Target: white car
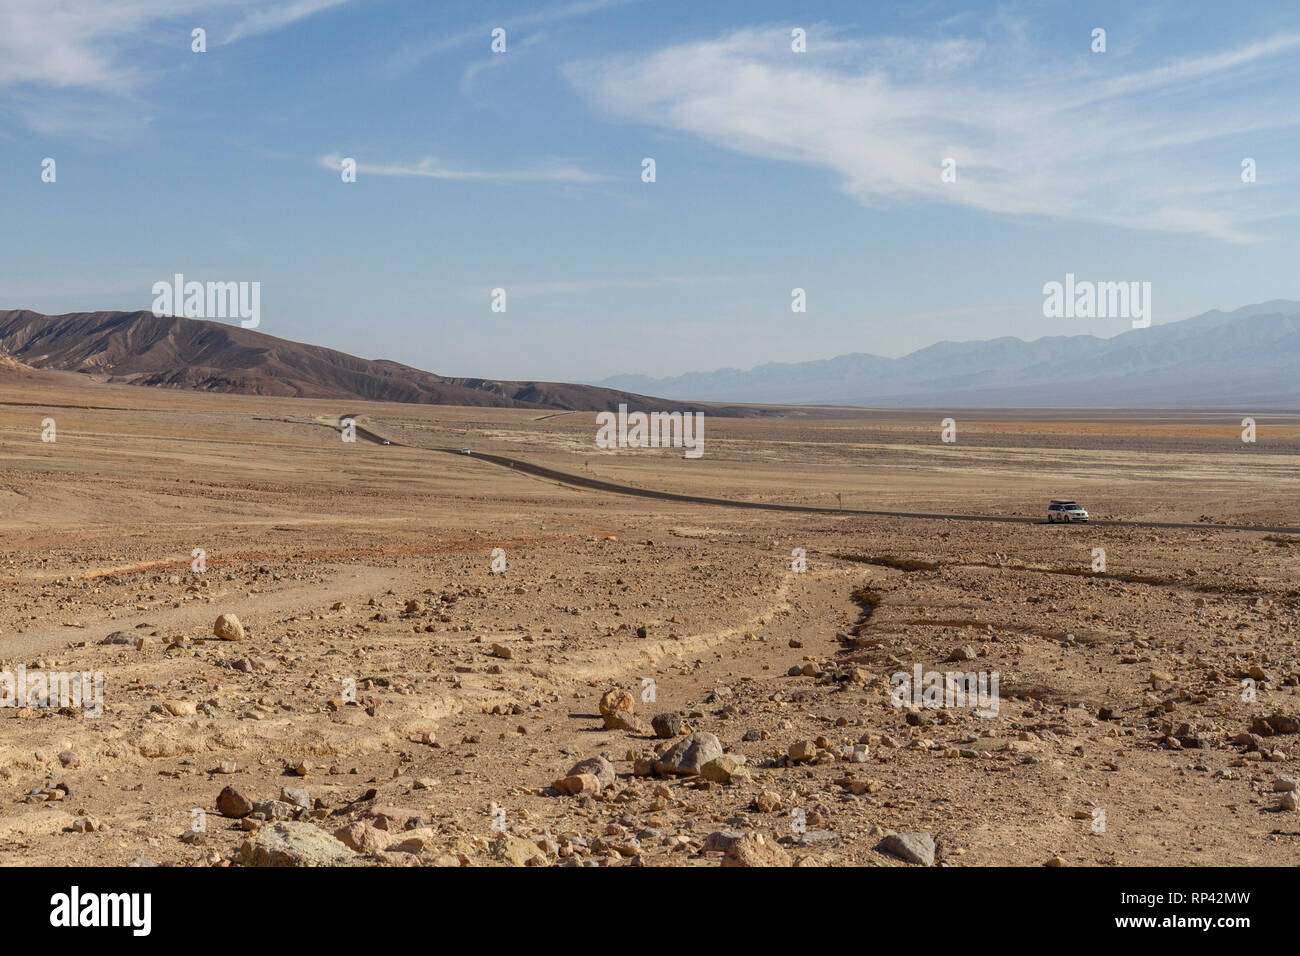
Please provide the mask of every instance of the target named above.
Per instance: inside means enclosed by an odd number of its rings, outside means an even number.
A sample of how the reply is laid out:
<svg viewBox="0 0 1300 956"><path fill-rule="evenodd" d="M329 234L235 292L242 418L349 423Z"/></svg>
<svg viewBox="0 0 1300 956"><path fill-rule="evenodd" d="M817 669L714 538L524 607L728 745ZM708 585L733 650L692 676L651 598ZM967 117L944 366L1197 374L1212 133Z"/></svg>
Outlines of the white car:
<svg viewBox="0 0 1300 956"><path fill-rule="evenodd" d="M1089 513L1072 499L1053 499L1049 505L1047 512L1048 523L1056 523L1089 522Z"/></svg>
<svg viewBox="0 0 1300 956"><path fill-rule="evenodd" d="M463 455L470 455L472 451L468 448L462 448L460 452Z"/></svg>

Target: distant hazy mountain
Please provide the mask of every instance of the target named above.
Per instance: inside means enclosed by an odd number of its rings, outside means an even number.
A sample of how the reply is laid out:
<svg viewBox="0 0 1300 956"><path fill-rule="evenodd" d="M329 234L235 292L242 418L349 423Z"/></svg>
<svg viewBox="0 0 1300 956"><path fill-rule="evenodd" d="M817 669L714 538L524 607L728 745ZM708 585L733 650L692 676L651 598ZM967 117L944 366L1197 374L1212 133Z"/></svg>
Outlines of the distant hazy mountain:
<svg viewBox="0 0 1300 956"><path fill-rule="evenodd" d="M704 410L687 403L664 401L588 385L444 377L387 360L368 360L326 348L289 341L227 323L172 317L158 317L149 312L97 312L49 316L21 310L0 312L0 364L79 372L110 382L148 386L276 396L352 399L413 403L596 411L613 409L625 402L634 410ZM714 414L755 414L750 409L709 409Z"/></svg>
<svg viewBox="0 0 1300 956"><path fill-rule="evenodd" d="M1300 406L1300 302L1276 300L1224 313L1216 310L1183 321L1131 330L1106 340L1087 335L1047 337L1030 342L1011 337L969 342L941 342L897 359L859 353L813 362L763 365L747 371L730 368L660 379L625 374L601 381L602 386L699 401L923 407L1077 407Z"/></svg>

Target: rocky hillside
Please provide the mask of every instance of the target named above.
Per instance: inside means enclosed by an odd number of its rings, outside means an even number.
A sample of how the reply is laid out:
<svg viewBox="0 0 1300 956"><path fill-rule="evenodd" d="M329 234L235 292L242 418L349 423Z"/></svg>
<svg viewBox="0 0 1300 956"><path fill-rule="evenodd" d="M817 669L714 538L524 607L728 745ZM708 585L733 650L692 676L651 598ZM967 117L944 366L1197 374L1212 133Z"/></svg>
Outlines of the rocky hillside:
<svg viewBox="0 0 1300 956"><path fill-rule="evenodd" d="M26 310L0 311L0 355L33 368L83 372L105 381L145 386L276 396L347 399L410 403L597 411L616 408L620 403L647 410L704 410L702 406L653 399L623 391L584 385L445 377L391 361L365 359L323 347L289 341L232 324L175 317L159 317L150 312L94 312L49 316ZM712 409L712 414L750 414L746 409Z"/></svg>

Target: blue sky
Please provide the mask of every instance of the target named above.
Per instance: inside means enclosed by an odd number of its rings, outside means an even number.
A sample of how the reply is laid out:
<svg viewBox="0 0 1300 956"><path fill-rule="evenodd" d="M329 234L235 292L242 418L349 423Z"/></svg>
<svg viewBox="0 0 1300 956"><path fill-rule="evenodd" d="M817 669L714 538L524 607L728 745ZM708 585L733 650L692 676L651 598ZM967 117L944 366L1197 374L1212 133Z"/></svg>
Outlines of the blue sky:
<svg viewBox="0 0 1300 956"><path fill-rule="evenodd" d="M588 381L627 371L654 375L866 352L895 356L943 339L1123 332L1126 319L1044 319L1042 286L1071 272L1081 279L1151 281L1154 324L1273 298L1300 298L1300 8L1293 3L810 3L565 0L513 3L382 0L0 0L0 307L55 312L151 308L153 283L181 271L188 279L261 282L262 332L454 375ZM357 183L341 182L339 158L358 161ZM191 52L192 28L207 30L207 53ZM490 311L491 289L506 289L507 312ZM806 289L807 313L790 311L794 287ZM642 158L655 158L657 182L641 182ZM506 29L506 53L490 51L493 28ZM43 158L56 159L57 182L41 182ZM806 30L806 53L791 51L791 29ZM1241 182L1243 158L1256 160L1257 182ZM957 160L956 182L939 178L946 156ZM1091 51L1096 27L1106 29L1106 52Z"/></svg>

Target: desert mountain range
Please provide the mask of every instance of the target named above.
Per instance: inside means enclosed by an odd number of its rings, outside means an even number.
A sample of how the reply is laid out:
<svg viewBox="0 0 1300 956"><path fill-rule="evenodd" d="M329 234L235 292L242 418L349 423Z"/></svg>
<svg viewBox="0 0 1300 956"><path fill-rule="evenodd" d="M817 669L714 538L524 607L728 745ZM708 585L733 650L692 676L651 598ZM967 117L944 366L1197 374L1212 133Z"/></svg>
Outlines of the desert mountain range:
<svg viewBox="0 0 1300 956"><path fill-rule="evenodd" d="M861 352L821 361L765 364L749 370L729 368L658 379L625 374L600 381L602 386L691 400L883 407L1294 407L1300 403L1300 301L1274 300L1227 312L1211 311L1190 319L1131 330L1104 340L1090 335L1052 336L1028 342L1010 336L983 341L941 342L895 359Z"/></svg>
<svg viewBox="0 0 1300 956"><path fill-rule="evenodd" d="M589 411L611 410L624 403L634 410L700 411L724 415L762 414L745 404L892 407L1215 407L1288 408L1300 403L1300 302L1275 300L1226 312L1212 311L1186 320L1132 330L1107 339L1086 335L1047 337L1028 342L1010 336L985 341L941 342L895 359L861 352L804 363L769 363L746 371L729 368L657 379L639 375L618 375L594 385L441 376L392 361L365 359L323 347L289 341L228 323L155 315L149 311L73 313L53 317L26 310L0 311L0 372L15 365L87 374L97 380L135 385L285 397L335 398L410 403Z"/></svg>
<svg viewBox="0 0 1300 956"><path fill-rule="evenodd" d="M0 369L19 363L27 367L84 373L101 381L147 386L282 397L332 398L407 403L597 411L614 410L622 402L634 410L693 411L704 407L676 401L662 401L596 386L532 381L520 382L441 376L392 361L365 359L323 347L289 341L234 324L176 317L159 317L148 311L74 313L52 316L25 310L0 311ZM748 415L749 409L714 409L713 414Z"/></svg>

